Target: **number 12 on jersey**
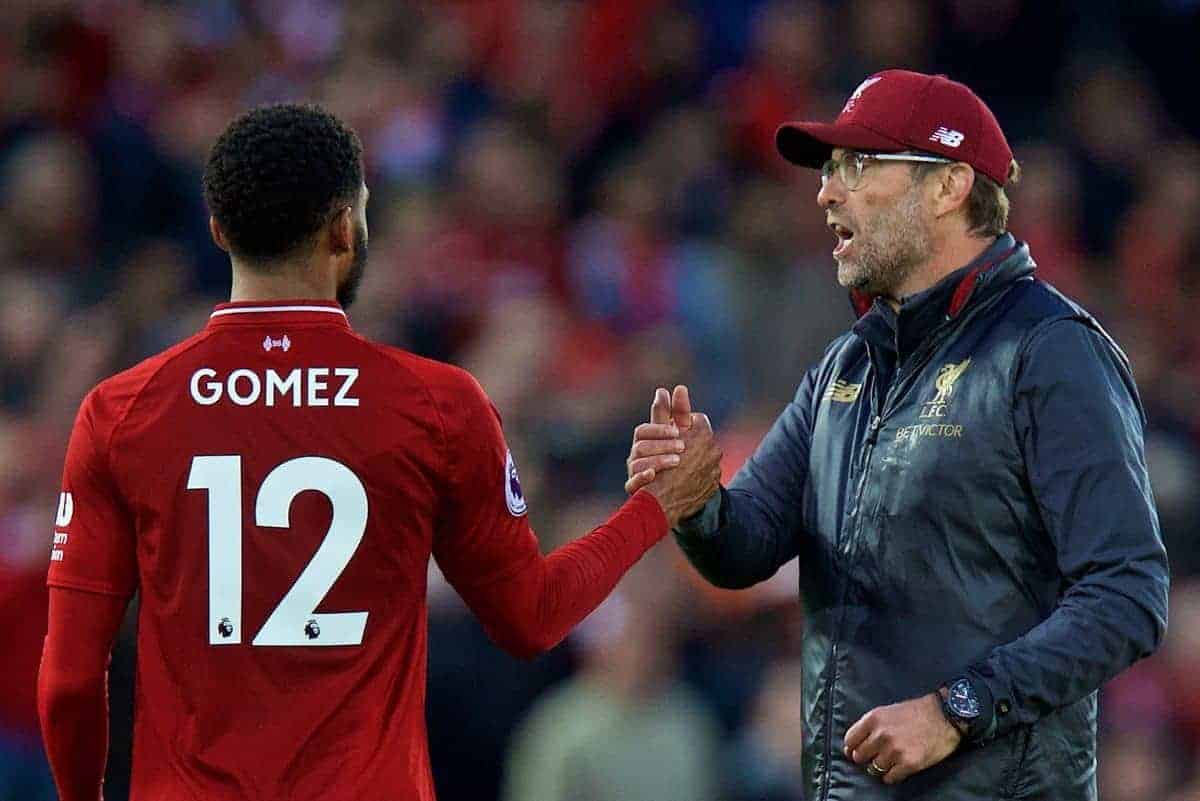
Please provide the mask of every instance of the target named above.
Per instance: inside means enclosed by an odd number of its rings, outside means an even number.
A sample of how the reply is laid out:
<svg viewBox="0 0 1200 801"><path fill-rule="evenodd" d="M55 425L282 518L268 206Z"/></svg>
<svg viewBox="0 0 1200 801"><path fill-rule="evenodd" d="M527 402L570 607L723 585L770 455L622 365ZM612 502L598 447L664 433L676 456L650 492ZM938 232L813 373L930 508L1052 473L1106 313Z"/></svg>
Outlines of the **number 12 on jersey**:
<svg viewBox="0 0 1200 801"><path fill-rule="evenodd" d="M251 642L255 646L329 646L361 644L368 612L318 613L314 611L346 567L364 536L368 511L367 494L360 479L347 466L328 458L308 456L287 460L270 471L260 487L255 504L257 526L289 529L289 509L295 496L312 489L328 496L333 510L330 526L315 554ZM188 479L188 490L208 490L209 612L209 643L216 646L242 643L242 468L240 455L194 456Z"/></svg>

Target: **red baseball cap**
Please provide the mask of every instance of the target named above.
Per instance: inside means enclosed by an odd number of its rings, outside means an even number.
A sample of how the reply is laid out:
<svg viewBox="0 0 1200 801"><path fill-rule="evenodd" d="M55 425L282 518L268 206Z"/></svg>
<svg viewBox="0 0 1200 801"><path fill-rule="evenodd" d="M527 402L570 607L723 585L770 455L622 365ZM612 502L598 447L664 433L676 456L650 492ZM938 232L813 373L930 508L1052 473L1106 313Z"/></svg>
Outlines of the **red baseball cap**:
<svg viewBox="0 0 1200 801"><path fill-rule="evenodd" d="M871 75L856 88L833 123L799 121L784 123L776 132L776 146L783 157L800 166L819 168L836 147L863 151L890 152L913 150L935 154L966 163L1003 186L1007 180L1012 152L995 117L983 101L967 86L941 75L931 75L904 70L888 70Z"/></svg>

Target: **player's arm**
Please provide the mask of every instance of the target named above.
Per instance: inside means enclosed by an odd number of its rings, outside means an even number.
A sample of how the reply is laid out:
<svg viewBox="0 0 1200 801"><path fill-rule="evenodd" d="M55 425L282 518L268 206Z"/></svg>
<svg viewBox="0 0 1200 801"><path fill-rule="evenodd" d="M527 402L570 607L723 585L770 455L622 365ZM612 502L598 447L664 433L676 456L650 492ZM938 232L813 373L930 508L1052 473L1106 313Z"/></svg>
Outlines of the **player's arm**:
<svg viewBox="0 0 1200 801"><path fill-rule="evenodd" d="M49 621L38 679L38 708L45 745L61 801L97 801L100 797L106 762L108 739L107 675L112 645L121 623L128 600L114 596L55 587L50 590Z"/></svg>
<svg viewBox="0 0 1200 801"><path fill-rule="evenodd" d="M443 505L443 517L435 534L434 555L444 573L483 624L493 641L517 657L531 658L551 648L608 596L625 572L668 532L669 521L663 507L649 489L636 493L603 524L582 537L543 557L525 513L524 500L506 447L497 413L473 378L467 387L459 387L458 397L445 409L447 435L446 493Z"/></svg>
<svg viewBox="0 0 1200 801"><path fill-rule="evenodd" d="M1144 457L1143 414L1127 363L1106 337L1081 322L1059 321L1036 333L1024 353L1018 375L1014 417L1032 490L1065 586L1050 617L1018 639L998 647L969 671L977 688L985 688L990 698L981 698L985 715L1000 709L988 734L997 736L1086 696L1126 667L1155 650L1164 635L1167 618L1168 569Z"/></svg>
<svg viewBox="0 0 1200 801"><path fill-rule="evenodd" d="M106 675L111 647L125 608L136 587L137 577L133 522L118 490L109 457L116 409L99 391L93 391L82 405L71 436L64 468L63 489L55 522L54 549L47 580L51 588L48 627L38 681L38 707L46 749L62 801L94 801L99 798L107 748L107 723Z"/></svg>

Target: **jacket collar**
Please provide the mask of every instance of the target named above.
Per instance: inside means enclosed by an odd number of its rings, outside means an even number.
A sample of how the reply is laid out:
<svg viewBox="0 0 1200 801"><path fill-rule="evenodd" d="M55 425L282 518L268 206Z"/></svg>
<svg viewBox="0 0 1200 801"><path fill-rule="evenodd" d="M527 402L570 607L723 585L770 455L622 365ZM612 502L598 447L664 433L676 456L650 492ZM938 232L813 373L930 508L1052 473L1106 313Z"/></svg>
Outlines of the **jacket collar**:
<svg viewBox="0 0 1200 801"><path fill-rule="evenodd" d="M882 298L867 296L856 291L851 292L852 302L860 317L853 330L864 340L896 352L901 358L905 357L940 326L957 318L968 309L999 293L1016 281L1031 274L1036 268L1026 245L1007 233L1000 237L973 261L948 275L932 287L903 299L898 313Z"/></svg>

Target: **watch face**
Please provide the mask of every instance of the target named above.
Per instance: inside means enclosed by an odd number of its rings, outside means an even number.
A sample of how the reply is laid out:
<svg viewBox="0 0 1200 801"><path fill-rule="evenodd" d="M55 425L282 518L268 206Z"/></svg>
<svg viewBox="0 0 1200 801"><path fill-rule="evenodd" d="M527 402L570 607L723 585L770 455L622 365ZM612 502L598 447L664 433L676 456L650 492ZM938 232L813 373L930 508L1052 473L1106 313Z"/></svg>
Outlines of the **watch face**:
<svg viewBox="0 0 1200 801"><path fill-rule="evenodd" d="M965 679L956 680L948 689L947 704L954 715L966 719L972 719L978 717L981 712L981 707L969 680Z"/></svg>

